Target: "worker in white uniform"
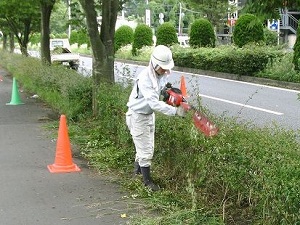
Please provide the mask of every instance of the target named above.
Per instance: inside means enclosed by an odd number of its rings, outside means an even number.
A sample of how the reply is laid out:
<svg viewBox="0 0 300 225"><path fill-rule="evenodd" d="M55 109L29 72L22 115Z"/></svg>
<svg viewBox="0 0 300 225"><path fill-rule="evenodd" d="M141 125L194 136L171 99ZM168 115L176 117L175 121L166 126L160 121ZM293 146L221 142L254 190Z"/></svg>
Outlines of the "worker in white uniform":
<svg viewBox="0 0 300 225"><path fill-rule="evenodd" d="M150 167L154 152L155 115L154 111L160 112L171 117L176 115L184 117L187 111L182 107L174 107L160 100L160 96L161 90L167 85L167 77L170 73L170 70L174 67L174 63L171 50L167 47L163 45L158 45L153 50L149 64L141 73L137 75L134 85L127 104L128 108L126 115L126 122L132 136L136 151L135 160L135 174L142 174L145 186L149 188L153 191L159 190L159 186L153 183L150 174Z"/></svg>

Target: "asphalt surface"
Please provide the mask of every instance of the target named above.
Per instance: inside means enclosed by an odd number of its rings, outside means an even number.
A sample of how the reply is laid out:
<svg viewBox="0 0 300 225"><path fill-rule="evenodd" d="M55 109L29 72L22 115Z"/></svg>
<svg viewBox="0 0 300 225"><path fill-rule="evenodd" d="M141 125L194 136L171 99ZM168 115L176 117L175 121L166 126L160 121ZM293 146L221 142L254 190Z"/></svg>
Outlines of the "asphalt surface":
<svg viewBox="0 0 300 225"><path fill-rule="evenodd" d="M50 173L46 165L54 164L57 143L44 127L51 114L51 109L47 108L43 103L22 92L19 86L19 94L24 104L16 105L7 105L12 99L12 78L0 66L0 177L1 181L0 190L0 225L63 225L68 224L77 225L94 224L101 225L128 224L129 217L138 211L136 203L123 192L116 182L88 168L84 160L76 157L72 156L73 162L80 167L81 172L61 173Z"/></svg>

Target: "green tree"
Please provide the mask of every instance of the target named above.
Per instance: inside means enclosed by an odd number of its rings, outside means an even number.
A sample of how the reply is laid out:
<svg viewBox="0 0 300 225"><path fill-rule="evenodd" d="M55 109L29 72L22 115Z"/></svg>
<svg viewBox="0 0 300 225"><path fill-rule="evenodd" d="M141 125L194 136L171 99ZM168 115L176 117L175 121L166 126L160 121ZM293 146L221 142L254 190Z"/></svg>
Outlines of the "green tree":
<svg viewBox="0 0 300 225"><path fill-rule="evenodd" d="M80 3L85 12L87 28L91 45L93 57L93 70L92 74L93 82L93 115L98 117L99 111L99 104L97 98L99 94L100 90L100 83L114 83L114 42L115 28L117 17L118 11L120 11L123 3L118 0L97 1L95 0L80 0ZM98 14L97 8L101 8L101 19L100 34L98 29L99 25L97 19L99 15Z"/></svg>
<svg viewBox="0 0 300 225"><path fill-rule="evenodd" d="M15 36L19 44L22 54L28 56L27 47L31 34L36 31L40 31L40 3L35 0L20 1L14 0L0 0L0 18L4 19L7 23L7 27Z"/></svg>
<svg viewBox="0 0 300 225"><path fill-rule="evenodd" d="M272 18L276 19L279 18L279 12L278 8L286 8L284 7L295 9L300 9L300 0L295 0L291 1L285 0L270 0L266 1L256 0L247 0L245 6L242 10L242 13L252 14L256 15L259 19L263 21Z"/></svg>
<svg viewBox="0 0 300 225"><path fill-rule="evenodd" d="M7 47L9 35L15 36L14 35L10 30L6 19L2 18L0 18L0 23L1 31L3 32L2 43L3 46L2 46L4 50L7 50ZM15 45L11 46L10 51L11 52L15 51L14 50L14 46Z"/></svg>
<svg viewBox="0 0 300 225"><path fill-rule="evenodd" d="M54 6L51 15L50 22L51 20L50 27L50 33L53 34L57 34L66 33L68 26L68 19L69 21L68 14L68 5L65 0L63 1L57 1ZM71 9L71 12L73 12L73 9ZM74 0L72 0L73 3Z"/></svg>
<svg viewBox="0 0 300 225"><path fill-rule="evenodd" d="M215 43L216 39L213 27L211 23L206 19L202 18L194 21L194 22L191 26L190 34L190 38L189 42L190 46L195 48L200 47L215 47Z"/></svg>
<svg viewBox="0 0 300 225"><path fill-rule="evenodd" d="M122 47L129 44L132 44L133 40L134 33L133 29L129 26L128 25L124 25L120 27L116 30L115 37L115 51L119 50Z"/></svg>
<svg viewBox="0 0 300 225"><path fill-rule="evenodd" d="M167 22L158 27L156 34L157 40L156 45L163 45L170 46L174 44L178 43L178 40L175 27L174 26L171 22Z"/></svg>
<svg viewBox="0 0 300 225"><path fill-rule="evenodd" d="M253 42L253 43L257 43L261 41L264 41L264 32L262 22L255 16L251 14L244 14L237 20L233 34L233 38L234 44L235 44L240 47L244 46L246 44Z"/></svg>
<svg viewBox="0 0 300 225"><path fill-rule="evenodd" d="M133 55L137 55L138 54L138 50L142 48L144 46L151 46L153 43L152 36L153 38L152 30L150 27L144 24L139 24L136 28L134 32L134 38L132 48L132 53Z"/></svg>
<svg viewBox="0 0 300 225"><path fill-rule="evenodd" d="M298 26L297 32L297 36L296 41L293 48L294 49L293 58L293 62L295 70L300 71L300 26Z"/></svg>
<svg viewBox="0 0 300 225"><path fill-rule="evenodd" d="M206 17L213 25L215 27L223 26L223 24L227 21L228 5L228 0L186 0L186 1L190 8L192 8L194 12L195 11L199 12L197 16L200 17Z"/></svg>
<svg viewBox="0 0 300 225"><path fill-rule="evenodd" d="M181 27L185 26L185 30L181 29L180 33L183 32L187 33L187 30L190 23L194 21L194 18L192 10L186 10L186 3L179 0L163 0L165 1L158 0L154 0L148 1L148 6L145 0L134 0L132 1L127 1L125 5L125 16L133 17L135 19L140 23L145 23L145 10L148 9L150 10L150 17L151 27L155 30L161 25L159 21L160 21L159 15L161 12L164 16L164 22L171 22L176 29L179 28L179 24L180 2L182 6Z"/></svg>

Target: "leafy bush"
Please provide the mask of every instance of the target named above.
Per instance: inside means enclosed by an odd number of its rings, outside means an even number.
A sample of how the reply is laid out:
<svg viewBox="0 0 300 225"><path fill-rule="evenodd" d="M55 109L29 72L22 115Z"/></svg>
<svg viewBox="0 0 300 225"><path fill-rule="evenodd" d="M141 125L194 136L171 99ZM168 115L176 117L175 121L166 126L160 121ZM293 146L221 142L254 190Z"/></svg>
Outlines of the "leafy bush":
<svg viewBox="0 0 300 225"><path fill-rule="evenodd" d="M31 35L30 39L30 43L33 45L39 44L41 41L41 34L39 33L35 33Z"/></svg>
<svg viewBox="0 0 300 225"><path fill-rule="evenodd" d="M132 44L133 40L134 31L133 30L130 26L126 25L123 25L118 28L115 33L115 51L117 51L122 47L127 45Z"/></svg>
<svg viewBox="0 0 300 225"><path fill-rule="evenodd" d="M194 48L201 47L215 47L216 38L212 24L206 19L201 18L194 21L191 26L189 37L190 37L189 42L190 46Z"/></svg>
<svg viewBox="0 0 300 225"><path fill-rule="evenodd" d="M90 41L86 30L82 29L80 30L78 30L74 31L74 29L71 33L70 40L70 44L75 44L77 43L79 48L81 45L88 44L86 45L90 46Z"/></svg>
<svg viewBox="0 0 300 225"><path fill-rule="evenodd" d="M163 45L170 46L174 44L178 43L177 34L176 35L176 30L173 24L169 22L166 22L159 26L157 29L156 35L157 39L156 45Z"/></svg>
<svg viewBox="0 0 300 225"><path fill-rule="evenodd" d="M235 44L239 47L241 47L247 44L252 42L254 43L258 43L262 41L264 41L264 35L263 26L260 20L255 16L251 14L245 14L241 16L240 16L237 21L233 32L233 38L234 44Z"/></svg>
<svg viewBox="0 0 300 225"><path fill-rule="evenodd" d="M217 48L210 48L188 49L177 49L173 54L175 65L183 67L200 69L205 70L221 72L231 73L235 74L253 76L260 71L263 71L266 67L268 63L272 63L274 59L281 56L283 52L260 46L250 45L243 48L237 48L230 46L221 46Z"/></svg>
<svg viewBox="0 0 300 225"><path fill-rule="evenodd" d="M299 62L300 58L300 26L298 26L297 32L297 36L296 41L293 48L294 50L293 61L294 67L296 71L300 71L300 60Z"/></svg>
<svg viewBox="0 0 300 225"><path fill-rule="evenodd" d="M278 44L278 36L277 32L269 30L270 29L265 28L264 31L264 37L266 45L271 46L277 46Z"/></svg>
<svg viewBox="0 0 300 225"><path fill-rule="evenodd" d="M176 66L193 69L210 70L207 72L222 72L240 75L255 76L263 77L278 80L285 81L300 82L298 73L293 70L293 65L284 52L276 47L259 46L250 44L243 47L244 48L239 48L231 46L219 46L215 48L201 48L193 49L187 48L183 49L175 45L171 47L173 54L174 61ZM121 59L140 61L148 63L153 48L149 47L143 47L139 56L132 56L130 46L125 46L116 53L116 58Z"/></svg>
<svg viewBox="0 0 300 225"><path fill-rule="evenodd" d="M293 63L293 52L288 52L282 55L282 57L278 57L274 59L272 63L268 63L265 69L265 70L258 72L257 75L258 77L262 77L274 80L284 81L291 82L300 83L300 73L292 68L294 67Z"/></svg>
<svg viewBox="0 0 300 225"><path fill-rule="evenodd" d="M132 53L133 55L137 55L139 50L144 46L151 46L153 43L152 36L153 38L152 30L150 27L145 24L139 24L136 28L134 32L134 37L132 49Z"/></svg>

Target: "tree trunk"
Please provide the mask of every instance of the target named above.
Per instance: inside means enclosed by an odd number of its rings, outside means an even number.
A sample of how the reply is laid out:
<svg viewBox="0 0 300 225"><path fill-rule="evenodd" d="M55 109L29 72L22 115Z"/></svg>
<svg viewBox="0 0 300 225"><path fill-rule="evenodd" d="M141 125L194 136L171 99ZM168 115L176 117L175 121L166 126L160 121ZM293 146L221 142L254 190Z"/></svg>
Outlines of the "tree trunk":
<svg viewBox="0 0 300 225"><path fill-rule="evenodd" d="M2 47L3 45L3 50L7 50L7 40L8 36L5 32L3 35L3 40Z"/></svg>
<svg viewBox="0 0 300 225"><path fill-rule="evenodd" d="M15 45L14 39L14 35L12 32L9 34L9 38L10 52L13 53L14 53Z"/></svg>
<svg viewBox="0 0 300 225"><path fill-rule="evenodd" d="M41 58L42 62L47 64L51 64L50 47L49 49L50 39L50 18L53 7L55 3L55 0L41 0Z"/></svg>
<svg viewBox="0 0 300 225"><path fill-rule="evenodd" d="M102 1L102 20L100 37L105 47L106 56L103 61L103 80L107 82L113 83L114 81L114 42L115 28L119 6L119 1L117 0L113 0L109 1Z"/></svg>
<svg viewBox="0 0 300 225"><path fill-rule="evenodd" d="M99 116L98 103L98 98L100 91L100 83L114 83L114 39L115 27L117 16L119 1L117 0L108 0L102 1L102 16L101 31L101 35L99 34L97 18L97 13L95 9L95 4L94 0L79 0L85 12L86 16L87 28L91 44L92 51L93 55L93 71L92 75L93 79L93 116Z"/></svg>

